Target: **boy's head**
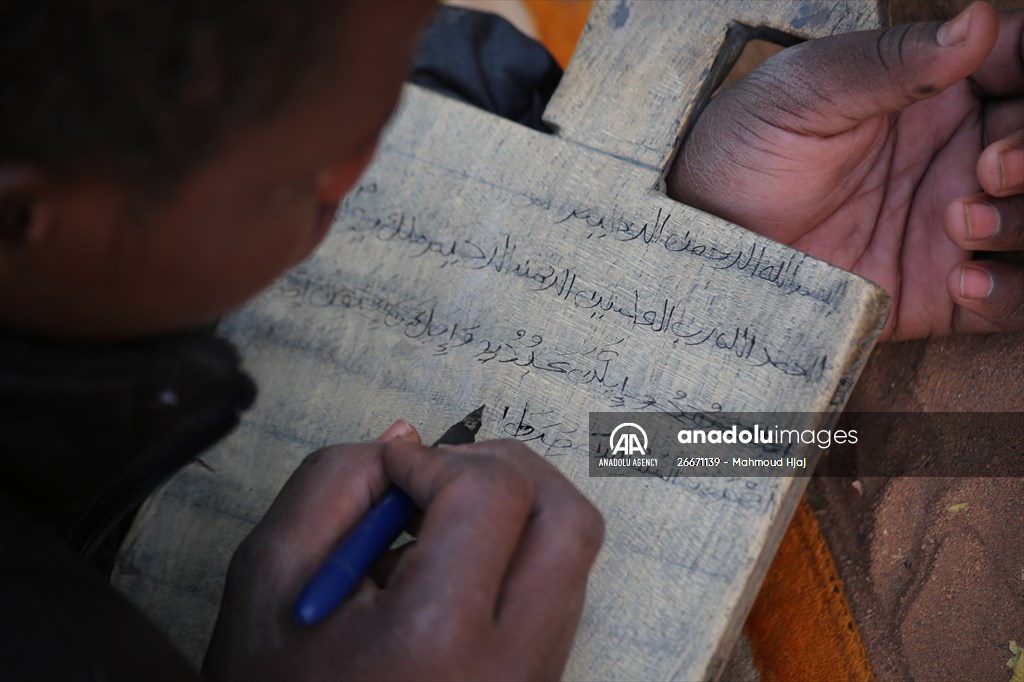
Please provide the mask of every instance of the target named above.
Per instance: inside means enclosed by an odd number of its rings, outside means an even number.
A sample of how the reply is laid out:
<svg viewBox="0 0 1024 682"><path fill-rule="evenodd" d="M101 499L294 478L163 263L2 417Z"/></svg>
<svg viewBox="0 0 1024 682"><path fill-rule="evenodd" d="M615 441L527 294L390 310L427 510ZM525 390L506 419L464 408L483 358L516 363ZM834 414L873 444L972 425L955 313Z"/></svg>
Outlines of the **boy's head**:
<svg viewBox="0 0 1024 682"><path fill-rule="evenodd" d="M380 129L390 113L415 48L417 33L432 10L427 3L249 2L90 0L43 2L0 3L0 283L0 324L43 334L100 338L132 336L185 328L210 321L246 299L311 251L323 236L341 195L355 182L372 155Z"/></svg>

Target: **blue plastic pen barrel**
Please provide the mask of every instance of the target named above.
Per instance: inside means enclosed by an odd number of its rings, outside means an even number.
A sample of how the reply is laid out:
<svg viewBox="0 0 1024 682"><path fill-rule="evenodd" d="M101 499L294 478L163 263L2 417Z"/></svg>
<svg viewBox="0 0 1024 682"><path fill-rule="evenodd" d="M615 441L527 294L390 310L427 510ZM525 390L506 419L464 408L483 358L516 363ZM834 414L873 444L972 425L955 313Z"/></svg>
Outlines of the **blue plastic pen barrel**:
<svg viewBox="0 0 1024 682"><path fill-rule="evenodd" d="M416 505L404 491L392 485L334 550L300 595L294 607L295 618L302 625L310 626L320 621L336 608L353 592L375 562L394 543L417 509ZM485 406L481 406L448 429L434 445L455 445L472 443L481 425Z"/></svg>
<svg viewBox="0 0 1024 682"><path fill-rule="evenodd" d="M340 543L301 594L295 605L295 616L299 623L309 626L323 619L354 591L374 563L398 537L416 510L416 506L409 496L399 488L391 486L344 540Z"/></svg>

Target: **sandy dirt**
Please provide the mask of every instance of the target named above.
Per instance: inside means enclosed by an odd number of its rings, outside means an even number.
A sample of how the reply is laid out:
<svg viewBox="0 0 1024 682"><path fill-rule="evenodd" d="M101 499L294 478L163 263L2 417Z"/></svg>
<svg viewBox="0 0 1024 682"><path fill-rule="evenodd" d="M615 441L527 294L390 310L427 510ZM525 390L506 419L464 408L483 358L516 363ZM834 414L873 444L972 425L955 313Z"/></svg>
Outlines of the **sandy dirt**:
<svg viewBox="0 0 1024 682"><path fill-rule="evenodd" d="M1024 479L968 476L928 477L938 459L953 458L971 474L973 458L991 455L994 442L984 439L965 439L949 433L923 456L896 437L857 450L851 473L871 470L870 458L888 458L901 463L909 475L892 478L821 478L813 480L809 495L837 563L866 646L880 680L1010 680L1008 641L1024 641ZM1024 412L1024 335L965 337L879 346L873 355L848 405L848 411L925 411ZM999 433L1005 451L1022 457L1024 434ZM912 432L915 416L906 416Z"/></svg>

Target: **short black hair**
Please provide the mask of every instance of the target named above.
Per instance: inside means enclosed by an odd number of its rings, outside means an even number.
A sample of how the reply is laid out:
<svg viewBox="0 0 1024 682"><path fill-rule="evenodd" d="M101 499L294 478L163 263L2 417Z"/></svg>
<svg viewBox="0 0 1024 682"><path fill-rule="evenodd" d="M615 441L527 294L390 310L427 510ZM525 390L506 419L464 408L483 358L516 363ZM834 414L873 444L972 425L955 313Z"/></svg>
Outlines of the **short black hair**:
<svg viewBox="0 0 1024 682"><path fill-rule="evenodd" d="M210 153L231 129L269 115L330 68L330 56L344 2L327 0L0 0L0 162L28 162L65 177L88 169L109 173L121 180L152 187L171 185Z"/></svg>

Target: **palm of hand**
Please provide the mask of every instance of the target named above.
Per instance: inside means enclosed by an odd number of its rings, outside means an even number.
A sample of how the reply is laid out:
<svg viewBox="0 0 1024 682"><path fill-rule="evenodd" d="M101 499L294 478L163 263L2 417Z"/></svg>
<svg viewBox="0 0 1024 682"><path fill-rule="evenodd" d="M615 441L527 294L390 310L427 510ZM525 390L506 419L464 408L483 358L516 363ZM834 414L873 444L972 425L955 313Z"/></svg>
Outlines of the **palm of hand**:
<svg viewBox="0 0 1024 682"><path fill-rule="evenodd" d="M829 137L798 135L777 129L780 153L762 151L763 157L748 161L764 169L747 190L753 195L774 198L731 218L759 232L878 283L892 295L893 309L882 337L894 340L951 333L956 327L956 305L947 291L946 277L953 267L971 256L948 239L943 228L945 211L954 198L980 191L974 167L981 150L980 103L964 81L931 100L920 102L899 113L880 116L862 122L849 131Z"/></svg>
<svg viewBox="0 0 1024 682"><path fill-rule="evenodd" d="M884 287L894 304L881 339L897 340L959 332L1007 331L1024 326L1024 269L995 261L971 261L975 249L1008 250L1024 248L1019 198L1007 198L1024 188L1024 129L1024 71L1015 51L1021 52L1024 12L1001 23L991 8L978 3L961 15L960 31L946 32L948 47L939 40L938 24L914 24L881 31L835 36L788 49L712 101L697 122L667 178L671 195L860 275ZM975 231L972 239L966 205L980 200L987 204L987 218L970 209ZM1002 232L981 240L983 222L994 233L1000 220Z"/></svg>

